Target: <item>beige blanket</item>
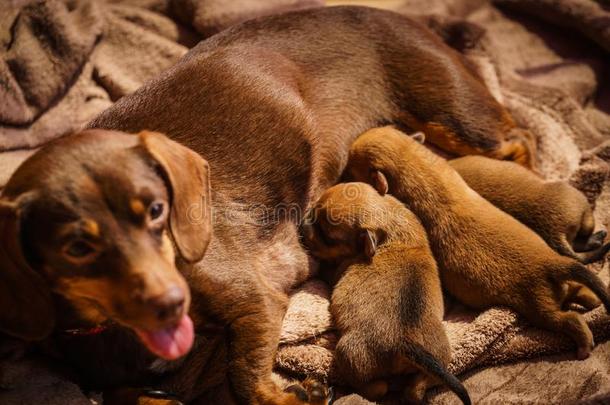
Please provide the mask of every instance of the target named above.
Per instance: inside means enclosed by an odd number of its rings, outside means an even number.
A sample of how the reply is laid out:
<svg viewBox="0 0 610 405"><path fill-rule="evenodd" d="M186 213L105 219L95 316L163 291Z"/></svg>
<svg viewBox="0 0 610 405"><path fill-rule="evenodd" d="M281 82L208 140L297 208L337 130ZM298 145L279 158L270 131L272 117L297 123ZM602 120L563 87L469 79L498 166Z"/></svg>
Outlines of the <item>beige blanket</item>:
<svg viewBox="0 0 610 405"><path fill-rule="evenodd" d="M0 0L9 4L0 6L0 44L5 47L0 55L0 151L10 151L0 154L0 188L12 171L36 146L77 129L100 111L173 63L202 37L248 17L285 9L309 6L314 2L241 0L237 2L140 0L101 2L77 0L68 8L61 2L34 3L26 7L11 7L19 2ZM474 60L494 95L509 108L517 120L538 136L540 167L549 179L569 179L596 204L596 220L603 228L610 223L610 186L608 182L610 154L610 98L608 40L609 13L592 0L495 1L508 9L500 9L484 0L355 1L386 6L420 18L452 45ZM477 314L449 301L445 324L454 352L451 371L467 376L466 384L476 402L500 403L530 401L541 403L565 402L602 395L609 392L610 344L610 321L600 308L586 315L599 344L591 359L583 362L570 362L572 345L568 339L529 327L509 310L497 308ZM334 383L332 352L335 339L328 311L329 289L322 281L312 280L293 295L285 321L276 369L285 376L317 375ZM0 365L0 387L15 390L0 392L0 402L23 399L17 391L30 392L33 375L43 388L59 391L59 380L51 374L43 378L46 365L18 365L7 368ZM455 400L449 393L436 396L432 402L444 403ZM592 265L608 281L608 265ZM541 355L563 353L561 359L540 360ZM502 367L497 365L526 359L537 359ZM65 392L73 393L75 387L64 382ZM543 15L547 23L530 17Z"/></svg>

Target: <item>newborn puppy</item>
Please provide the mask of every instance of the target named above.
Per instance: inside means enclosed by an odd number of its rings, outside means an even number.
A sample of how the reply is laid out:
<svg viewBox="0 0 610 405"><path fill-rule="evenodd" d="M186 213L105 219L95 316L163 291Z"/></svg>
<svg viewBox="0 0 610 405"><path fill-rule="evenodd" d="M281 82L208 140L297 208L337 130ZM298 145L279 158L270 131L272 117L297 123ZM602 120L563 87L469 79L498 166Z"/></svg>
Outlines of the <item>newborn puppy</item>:
<svg viewBox="0 0 610 405"><path fill-rule="evenodd" d="M534 173L513 162L497 160L479 156L467 156L449 161L450 166L455 169L471 188L494 205L523 223L539 234L552 248L562 255L572 257L584 263L589 263L602 259L610 249L610 243L603 244L607 231L594 232L595 222L590 204L582 193L564 181L545 181Z"/></svg>
<svg viewBox="0 0 610 405"><path fill-rule="evenodd" d="M436 263L431 253L425 231L414 214L395 198L381 195L369 185L362 183L345 183L334 186L325 192L312 210L303 227L304 240L314 257L336 261L342 274L332 294L330 310L341 336L335 351L335 360L344 380L370 399L378 399L388 392L387 378L403 375L408 384L403 393L404 400L411 402L422 402L428 387L439 382L444 383L457 394L464 403L470 404L468 393L458 379L444 369L451 357L449 343L441 322L443 315L443 300Z"/></svg>
<svg viewBox="0 0 610 405"><path fill-rule="evenodd" d="M562 256L550 248L539 235L474 192L447 162L410 137L390 127L369 130L355 141L350 151L345 177L373 184L380 193L390 192L416 214L427 231L431 247L439 266L444 287L463 303L473 308L484 309L493 306L508 306L524 316L534 325L568 335L576 344L578 358L583 359L589 356L594 344L592 333L580 313L565 309L570 302L580 303L580 295L588 289L582 287L575 294L571 286L580 285L587 287L610 309L610 300L604 286L597 276L573 258ZM583 305L589 304L588 297L583 297Z"/></svg>

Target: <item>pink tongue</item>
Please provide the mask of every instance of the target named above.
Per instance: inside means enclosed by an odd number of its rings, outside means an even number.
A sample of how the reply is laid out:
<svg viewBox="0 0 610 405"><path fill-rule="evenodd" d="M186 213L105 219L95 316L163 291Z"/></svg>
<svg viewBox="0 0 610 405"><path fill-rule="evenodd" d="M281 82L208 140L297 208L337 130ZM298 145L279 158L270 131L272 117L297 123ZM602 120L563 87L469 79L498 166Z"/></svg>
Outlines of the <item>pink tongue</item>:
<svg viewBox="0 0 610 405"><path fill-rule="evenodd" d="M193 323L188 315L184 315L176 326L156 331L147 331L135 329L135 331L144 344L151 352L160 357L169 360L176 359L183 356L188 353L192 346L194 338Z"/></svg>

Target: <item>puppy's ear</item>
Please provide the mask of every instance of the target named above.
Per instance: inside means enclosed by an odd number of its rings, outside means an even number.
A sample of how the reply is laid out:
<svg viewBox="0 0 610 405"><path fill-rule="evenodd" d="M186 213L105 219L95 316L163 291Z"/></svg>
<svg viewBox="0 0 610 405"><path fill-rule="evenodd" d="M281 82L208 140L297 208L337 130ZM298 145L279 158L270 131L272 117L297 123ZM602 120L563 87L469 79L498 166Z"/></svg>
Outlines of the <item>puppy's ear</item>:
<svg viewBox="0 0 610 405"><path fill-rule="evenodd" d="M193 263L202 259L212 236L211 203L211 193L208 163L199 155L190 149L168 138L164 135L156 132L143 131L139 134L141 143L148 152L160 166L169 184L171 195L170 229L174 240L181 256L187 261Z"/></svg>
<svg viewBox="0 0 610 405"><path fill-rule="evenodd" d="M374 233L369 230L363 230L360 236L362 243L363 247L363 251L366 257L371 258L375 255L377 247L377 239Z"/></svg>
<svg viewBox="0 0 610 405"><path fill-rule="evenodd" d="M425 135L423 132L419 131L410 135L412 139L413 139L419 143L422 144L424 144L425 140Z"/></svg>
<svg viewBox="0 0 610 405"><path fill-rule="evenodd" d="M55 323L55 312L50 290L42 277L31 268L24 257L21 241L21 218L26 207L34 197L30 195L24 195L14 201L10 201L0 198L0 331L12 336L26 340L41 340L47 337L53 330Z"/></svg>
<svg viewBox="0 0 610 405"><path fill-rule="evenodd" d="M382 172L378 170L374 170L371 174L371 179L373 187L383 196L388 192L389 188L387 180L385 176Z"/></svg>

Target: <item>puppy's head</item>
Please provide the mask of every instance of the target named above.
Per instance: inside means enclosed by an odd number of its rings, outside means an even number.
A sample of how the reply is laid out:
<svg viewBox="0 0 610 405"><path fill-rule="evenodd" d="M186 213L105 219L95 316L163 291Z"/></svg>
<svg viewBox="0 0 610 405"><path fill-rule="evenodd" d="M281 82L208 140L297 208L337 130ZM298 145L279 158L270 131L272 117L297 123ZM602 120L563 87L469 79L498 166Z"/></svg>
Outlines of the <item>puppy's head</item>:
<svg viewBox="0 0 610 405"><path fill-rule="evenodd" d="M310 211L303 222L302 229L303 241L313 255L321 260L336 261L359 257L372 258L376 251L377 247L387 236L384 217L391 214L391 207L388 207L383 197L367 184L363 183L342 183L328 189Z"/></svg>
<svg viewBox="0 0 610 405"><path fill-rule="evenodd" d="M57 141L42 149L25 162L10 179L0 200L0 304L0 331L28 340L42 339L53 330L58 314L54 310L52 294L57 294L73 306L81 320L93 325L110 320L131 328L152 352L167 359L179 357L189 350L193 340L193 326L187 314L190 301L188 286L175 265L174 243L183 260L194 262L202 259L211 236L210 193L207 163L196 153L158 133L144 132L136 135L100 130L90 130Z"/></svg>
<svg viewBox="0 0 610 405"><path fill-rule="evenodd" d="M357 138L350 149L348 161L342 177L346 181L355 181L368 183L374 187L381 195L385 195L390 190L393 180L400 180L409 171L408 175L418 175L416 165L404 172L399 168L399 164L410 164L404 157L408 154L412 157L415 152L419 158L430 159L438 159L438 157L421 145L425 141L424 133L418 132L410 136L390 126L370 129Z"/></svg>

